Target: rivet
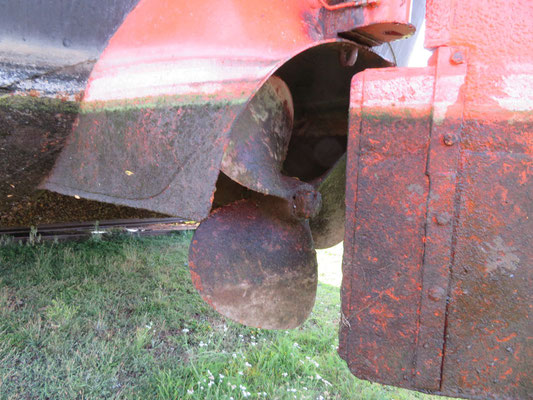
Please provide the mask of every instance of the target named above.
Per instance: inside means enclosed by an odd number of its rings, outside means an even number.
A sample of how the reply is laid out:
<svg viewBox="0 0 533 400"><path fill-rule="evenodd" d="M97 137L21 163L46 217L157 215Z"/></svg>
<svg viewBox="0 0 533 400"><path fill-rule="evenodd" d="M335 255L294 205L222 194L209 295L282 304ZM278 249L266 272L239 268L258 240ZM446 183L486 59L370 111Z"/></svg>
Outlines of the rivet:
<svg viewBox="0 0 533 400"><path fill-rule="evenodd" d="M436 221L438 225L443 226L447 225L449 224L451 220L451 216L449 213L445 212L444 212L436 215Z"/></svg>
<svg viewBox="0 0 533 400"><path fill-rule="evenodd" d="M430 288L428 292L428 296L431 300L436 302L441 300L443 297L445 293L444 289L443 288L438 286L433 286L435 287Z"/></svg>
<svg viewBox="0 0 533 400"><path fill-rule="evenodd" d="M454 51L450 58L450 61L451 63L456 65L464 63L464 55L459 51Z"/></svg>
<svg viewBox="0 0 533 400"><path fill-rule="evenodd" d="M443 135L443 141L445 145L450 146L454 145L457 141L457 139L456 135L449 133L447 133Z"/></svg>
<svg viewBox="0 0 533 400"><path fill-rule="evenodd" d="M339 54L340 64L344 67L350 67L354 66L357 60L358 56L358 48L354 47L351 48L345 47L343 48L342 48Z"/></svg>

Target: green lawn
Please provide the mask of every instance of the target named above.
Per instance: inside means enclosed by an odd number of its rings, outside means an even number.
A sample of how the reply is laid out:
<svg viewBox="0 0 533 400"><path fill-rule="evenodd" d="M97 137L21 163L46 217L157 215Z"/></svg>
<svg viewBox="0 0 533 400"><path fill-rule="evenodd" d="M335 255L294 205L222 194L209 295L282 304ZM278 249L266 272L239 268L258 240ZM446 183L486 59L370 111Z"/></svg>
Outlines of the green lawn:
<svg viewBox="0 0 533 400"><path fill-rule="evenodd" d="M244 327L220 317L203 302L192 285L187 266L187 254L191 233L140 239L120 237L76 243L19 245L0 240L0 399L245 399L435 399L439 398L358 380L352 376L336 352L339 309L339 287L320 283L314 312L301 329L287 331L269 331Z"/></svg>

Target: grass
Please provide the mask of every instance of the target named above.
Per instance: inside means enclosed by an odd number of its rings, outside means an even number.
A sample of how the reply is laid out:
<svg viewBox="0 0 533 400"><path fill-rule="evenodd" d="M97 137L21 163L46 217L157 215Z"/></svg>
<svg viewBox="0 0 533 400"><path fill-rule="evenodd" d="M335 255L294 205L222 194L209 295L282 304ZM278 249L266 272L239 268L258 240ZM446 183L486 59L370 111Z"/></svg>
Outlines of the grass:
<svg viewBox="0 0 533 400"><path fill-rule="evenodd" d="M244 327L223 318L210 309L201 299L192 285L187 266L187 254L191 233L163 237L138 239L121 237L75 243L19 245L5 240L0 245L0 399L295 399L437 399L421 394L361 381L352 376L336 352L339 309L339 287L323 283L319 284L317 301L311 316L302 328L289 331L269 331Z"/></svg>

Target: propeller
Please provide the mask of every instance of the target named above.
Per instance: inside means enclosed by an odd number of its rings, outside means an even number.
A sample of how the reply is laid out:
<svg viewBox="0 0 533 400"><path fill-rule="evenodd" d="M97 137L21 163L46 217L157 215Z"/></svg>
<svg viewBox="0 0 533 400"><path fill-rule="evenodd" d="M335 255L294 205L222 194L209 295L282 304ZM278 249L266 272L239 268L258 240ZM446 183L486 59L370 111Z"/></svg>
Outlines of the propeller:
<svg viewBox="0 0 533 400"><path fill-rule="evenodd" d="M196 230L189 252L189 266L194 285L204 300L220 313L233 320L249 326L272 329L287 329L296 327L303 323L311 311L315 300L317 281L317 262L309 220L317 215L321 206L321 195L313 185L281 174L282 166L286 156L291 135L294 115L292 98L286 83L274 75L262 87L252 99L245 110L234 123L220 169L232 180L253 191L250 199L240 200L215 210Z"/></svg>

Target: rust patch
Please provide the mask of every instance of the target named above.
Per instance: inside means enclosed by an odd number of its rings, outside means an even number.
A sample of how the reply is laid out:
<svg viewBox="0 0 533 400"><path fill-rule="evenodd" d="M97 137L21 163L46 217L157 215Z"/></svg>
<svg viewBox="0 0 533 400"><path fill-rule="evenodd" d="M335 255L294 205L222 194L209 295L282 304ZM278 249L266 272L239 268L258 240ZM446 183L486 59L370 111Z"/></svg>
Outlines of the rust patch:
<svg viewBox="0 0 533 400"><path fill-rule="evenodd" d="M504 242L501 236L496 236L491 243L484 242L486 243L481 244L481 250L487 253L486 263L485 267L487 272L498 272L502 273L516 271L521 263L520 257L516 253L518 249L513 246L507 246Z"/></svg>

